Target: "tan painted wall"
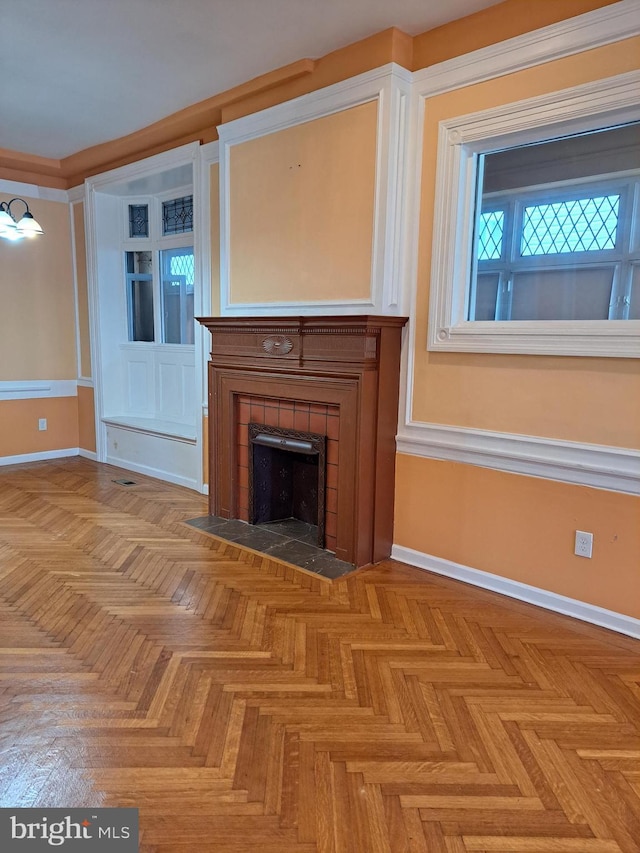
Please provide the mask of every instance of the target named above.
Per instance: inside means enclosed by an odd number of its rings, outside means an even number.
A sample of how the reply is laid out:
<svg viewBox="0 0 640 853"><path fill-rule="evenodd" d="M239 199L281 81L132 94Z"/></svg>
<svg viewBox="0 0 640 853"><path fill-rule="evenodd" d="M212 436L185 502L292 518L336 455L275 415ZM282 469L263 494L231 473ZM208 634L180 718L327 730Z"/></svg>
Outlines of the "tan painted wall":
<svg viewBox="0 0 640 853"><path fill-rule="evenodd" d="M377 105L372 102L243 143L232 148L230 172L231 298L235 303L368 298L370 291L374 199Z"/></svg>
<svg viewBox="0 0 640 853"><path fill-rule="evenodd" d="M640 562L640 498L621 494L496 471L468 465L424 459L398 454L397 461L395 542L410 548L631 616L640 619L640 580L638 573ZM595 534L592 560L573 555L575 529L591 531Z"/></svg>
<svg viewBox="0 0 640 853"><path fill-rule="evenodd" d="M0 380L75 379L77 375L74 296L69 211L67 203L27 199L34 216L43 227L45 234L32 240L15 243L0 240L0 291L2 308L0 312Z"/></svg>
<svg viewBox="0 0 640 853"><path fill-rule="evenodd" d="M84 219L84 203L80 202L72 206L73 214L75 249L75 265L78 301L78 317L80 349L80 358L79 375L89 379L92 375L91 360L88 291L85 230Z"/></svg>
<svg viewBox="0 0 640 853"><path fill-rule="evenodd" d="M77 401L78 409L78 419L79 447L92 452L96 452L95 415L94 404L94 392L92 388L82 386L78 386L78 393Z"/></svg>
<svg viewBox="0 0 640 853"><path fill-rule="evenodd" d="M640 371L636 360L478 354L428 353L425 346L428 311L438 121L555 90L561 81L562 88L638 68L640 57L640 39L633 39L430 99L426 106L419 260L413 418L418 421L448 424L626 447L640 447Z"/></svg>
<svg viewBox="0 0 640 853"><path fill-rule="evenodd" d="M78 397L60 397L52 398L0 401L0 456L10 456L78 447ZM38 422L39 418L47 418L48 426L46 431L38 431Z"/></svg>

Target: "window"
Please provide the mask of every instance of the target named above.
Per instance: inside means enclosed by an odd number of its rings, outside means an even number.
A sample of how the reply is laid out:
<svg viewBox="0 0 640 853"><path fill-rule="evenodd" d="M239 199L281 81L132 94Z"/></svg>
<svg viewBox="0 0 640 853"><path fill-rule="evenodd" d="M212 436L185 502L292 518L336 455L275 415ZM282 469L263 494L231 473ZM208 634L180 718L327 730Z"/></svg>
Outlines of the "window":
<svg viewBox="0 0 640 853"><path fill-rule="evenodd" d="M632 74L588 86L441 123L431 286L429 348L462 351L566 353L580 355L640 356L640 108L633 97L640 75Z"/></svg>
<svg viewBox="0 0 640 853"><path fill-rule="evenodd" d="M129 238L144 238L149 237L148 204L128 204L129 218Z"/></svg>
<svg viewBox="0 0 640 853"><path fill-rule="evenodd" d="M640 261L637 204L640 194L640 124L630 124L623 127L479 156L478 173L481 179L476 208L475 235L467 317L469 321L619 320L640 319L632 310L633 272ZM526 182L544 176L545 183L511 187L514 182Z"/></svg>
<svg viewBox="0 0 640 853"><path fill-rule="evenodd" d="M128 339L133 342L194 345L194 292L195 262L193 245L189 245L193 228L193 196L183 196L163 200L150 199L148 203L127 204L129 242L138 248L125 250L125 274L127 293Z"/></svg>
<svg viewBox="0 0 640 853"><path fill-rule="evenodd" d="M194 344L194 258L193 247L165 250L160 252L162 276L162 327L164 343L187 344Z"/></svg>
<svg viewBox="0 0 640 853"><path fill-rule="evenodd" d="M148 251L128 251L125 254L126 266L127 298L129 330L129 341L154 342L154 316L152 262L152 253Z"/></svg>

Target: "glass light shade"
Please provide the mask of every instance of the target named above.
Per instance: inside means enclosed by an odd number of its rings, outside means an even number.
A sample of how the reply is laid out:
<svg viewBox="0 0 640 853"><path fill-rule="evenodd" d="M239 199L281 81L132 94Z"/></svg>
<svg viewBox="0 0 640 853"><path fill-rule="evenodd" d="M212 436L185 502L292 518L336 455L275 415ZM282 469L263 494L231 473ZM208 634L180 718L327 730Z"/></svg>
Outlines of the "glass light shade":
<svg viewBox="0 0 640 853"><path fill-rule="evenodd" d="M15 222L9 213L4 209L0 209L0 235L4 236L8 236L13 233L15 233L17 227Z"/></svg>
<svg viewBox="0 0 640 853"><path fill-rule="evenodd" d="M31 237L44 233L42 228L29 211L24 213L17 225L18 232L24 236Z"/></svg>

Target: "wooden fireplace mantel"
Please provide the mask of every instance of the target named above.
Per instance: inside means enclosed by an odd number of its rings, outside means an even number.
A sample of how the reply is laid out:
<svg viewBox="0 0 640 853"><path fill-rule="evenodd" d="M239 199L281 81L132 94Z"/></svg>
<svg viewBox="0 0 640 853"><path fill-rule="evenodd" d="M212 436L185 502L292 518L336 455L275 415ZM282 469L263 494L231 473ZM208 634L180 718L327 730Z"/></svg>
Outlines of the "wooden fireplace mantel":
<svg viewBox="0 0 640 853"><path fill-rule="evenodd" d="M227 518L237 517L237 400L241 396L331 405L339 408L339 459L338 464L336 557L361 567L389 557L392 544L395 458L402 330L408 319L403 317L362 315L358 316L197 318L212 334L211 359L209 363L209 485L211 514Z"/></svg>

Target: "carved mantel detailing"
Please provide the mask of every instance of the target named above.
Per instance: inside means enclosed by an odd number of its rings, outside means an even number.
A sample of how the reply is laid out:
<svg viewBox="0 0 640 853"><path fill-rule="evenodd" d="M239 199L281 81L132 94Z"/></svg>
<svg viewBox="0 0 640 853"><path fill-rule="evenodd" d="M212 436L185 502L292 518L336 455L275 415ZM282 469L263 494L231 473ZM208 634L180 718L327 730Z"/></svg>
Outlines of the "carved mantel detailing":
<svg viewBox="0 0 640 853"><path fill-rule="evenodd" d="M293 349L293 344L289 337L278 335L271 335L263 339L262 346L267 354L275 356L288 354Z"/></svg>
<svg viewBox="0 0 640 853"><path fill-rule="evenodd" d="M237 446L237 402L240 396L339 407L339 440L336 557L361 567L389 557L392 543L395 457L395 436L397 429L401 336L407 318L365 315L341 317L303 317L197 318L212 334L211 359L209 363L209 429L210 513L227 518L238 517Z"/></svg>

